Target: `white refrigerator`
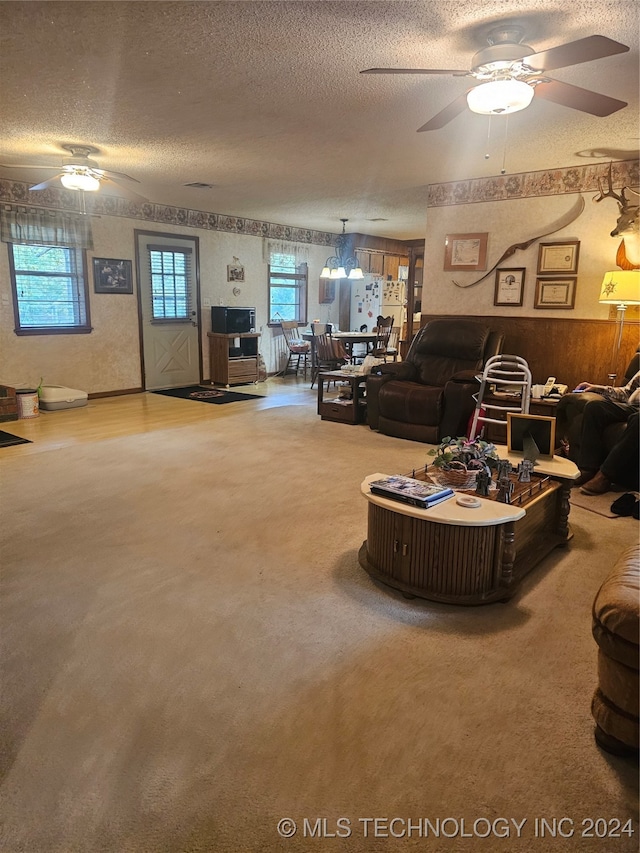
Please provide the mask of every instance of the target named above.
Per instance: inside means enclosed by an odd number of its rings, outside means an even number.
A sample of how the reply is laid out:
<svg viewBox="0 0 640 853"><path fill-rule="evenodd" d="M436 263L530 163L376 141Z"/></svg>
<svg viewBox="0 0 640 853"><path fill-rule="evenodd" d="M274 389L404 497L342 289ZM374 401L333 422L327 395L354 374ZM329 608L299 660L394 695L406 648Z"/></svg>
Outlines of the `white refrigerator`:
<svg viewBox="0 0 640 853"><path fill-rule="evenodd" d="M371 331L377 324L378 315L394 317L393 325L401 328L405 318L405 306L406 284L405 280L387 281L378 276L366 274L362 280L351 281L351 302L349 331L358 331L366 325L366 331Z"/></svg>

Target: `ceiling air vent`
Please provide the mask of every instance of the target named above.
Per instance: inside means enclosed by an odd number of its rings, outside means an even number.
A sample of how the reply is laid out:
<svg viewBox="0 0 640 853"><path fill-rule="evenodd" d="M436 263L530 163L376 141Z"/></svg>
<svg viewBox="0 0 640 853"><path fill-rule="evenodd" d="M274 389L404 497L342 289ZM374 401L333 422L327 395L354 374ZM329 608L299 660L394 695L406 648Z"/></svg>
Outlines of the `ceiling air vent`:
<svg viewBox="0 0 640 853"><path fill-rule="evenodd" d="M191 182L193 183L188 183L183 186L187 187L201 189L207 189L214 188L214 185L208 183L202 182Z"/></svg>

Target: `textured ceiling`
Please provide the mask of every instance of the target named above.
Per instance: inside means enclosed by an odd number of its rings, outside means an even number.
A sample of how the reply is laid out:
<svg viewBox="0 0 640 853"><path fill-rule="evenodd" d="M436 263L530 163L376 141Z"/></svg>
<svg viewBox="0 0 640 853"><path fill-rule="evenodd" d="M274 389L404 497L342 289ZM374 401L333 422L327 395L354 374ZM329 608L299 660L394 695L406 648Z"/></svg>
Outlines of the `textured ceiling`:
<svg viewBox="0 0 640 853"><path fill-rule="evenodd" d="M130 185L151 201L329 231L339 231L339 217L349 217L348 230L408 239L424 236L428 183L499 174L504 160L507 173L632 158L638 154L639 4L631 0L424 0L420 2L305 2L0 2L0 163L59 166L65 154L62 144L95 145L100 166L132 175L141 183ZM465 111L442 130L418 134L415 130L467 88L469 79L449 76L359 75L360 70L374 66L468 69L472 54L485 46L489 26L509 20L525 27L525 42L537 51L598 33L630 46L628 53L558 70L554 78L630 102L628 108L603 119L537 99L527 110L510 116L505 147L504 119L490 119ZM36 182L51 176L50 170L0 170L0 176ZM201 191L183 186L195 180L215 185Z"/></svg>

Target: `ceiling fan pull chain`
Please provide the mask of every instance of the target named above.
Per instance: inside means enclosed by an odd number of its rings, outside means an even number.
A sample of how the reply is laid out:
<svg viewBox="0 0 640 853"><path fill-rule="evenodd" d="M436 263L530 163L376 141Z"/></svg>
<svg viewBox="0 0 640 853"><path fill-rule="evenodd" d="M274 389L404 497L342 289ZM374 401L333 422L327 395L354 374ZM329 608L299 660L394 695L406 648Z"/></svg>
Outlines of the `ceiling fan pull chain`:
<svg viewBox="0 0 640 853"><path fill-rule="evenodd" d="M492 116L490 113L488 116L488 125L486 143L486 151L484 159L486 160L490 159L490 155L489 150L490 152L491 128L491 120Z"/></svg>
<svg viewBox="0 0 640 853"><path fill-rule="evenodd" d="M505 130L503 148L503 153L501 173L502 175L506 174L506 155L508 139L508 124L509 116L507 113L505 116Z"/></svg>

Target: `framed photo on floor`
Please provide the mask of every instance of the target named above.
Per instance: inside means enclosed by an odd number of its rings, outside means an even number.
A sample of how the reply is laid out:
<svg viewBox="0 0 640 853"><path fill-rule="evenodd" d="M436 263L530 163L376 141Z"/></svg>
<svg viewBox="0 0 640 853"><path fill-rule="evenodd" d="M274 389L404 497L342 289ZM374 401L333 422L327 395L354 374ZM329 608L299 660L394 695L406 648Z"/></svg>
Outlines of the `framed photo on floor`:
<svg viewBox="0 0 640 853"><path fill-rule="evenodd" d="M496 273L494 299L494 306L523 306L523 300L525 268L513 268L509 269L498 269Z"/></svg>
<svg viewBox="0 0 640 853"><path fill-rule="evenodd" d="M120 293L133 294L132 269L132 261L124 260L100 258L93 258L94 293Z"/></svg>
<svg viewBox="0 0 640 853"><path fill-rule="evenodd" d="M556 421L555 417L541 416L509 412L507 412L507 440L508 452L523 453L525 441L528 437L532 438L538 448L540 455L551 458L554 454L555 444L555 429Z"/></svg>
<svg viewBox="0 0 640 853"><path fill-rule="evenodd" d="M576 277L566 278L561 278L551 277L549 278L537 278L534 308L539 309L570 309L574 308L575 301Z"/></svg>

